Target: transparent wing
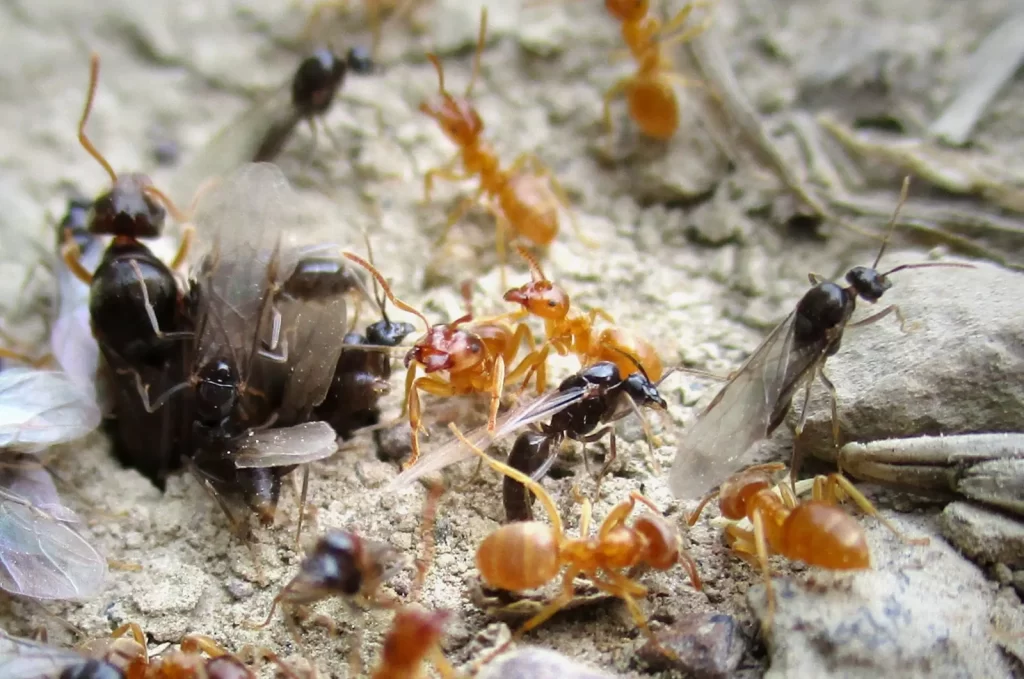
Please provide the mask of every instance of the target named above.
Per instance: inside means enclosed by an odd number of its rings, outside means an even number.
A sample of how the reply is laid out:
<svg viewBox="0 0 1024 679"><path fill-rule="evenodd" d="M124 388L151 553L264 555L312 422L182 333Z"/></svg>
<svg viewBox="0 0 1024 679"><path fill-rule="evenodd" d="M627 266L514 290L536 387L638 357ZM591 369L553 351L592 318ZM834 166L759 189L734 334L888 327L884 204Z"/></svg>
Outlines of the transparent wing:
<svg viewBox="0 0 1024 679"><path fill-rule="evenodd" d="M700 497L745 465L745 454L754 443L766 436L768 427L782 395L792 393L792 387L820 355L823 346L815 345L794 353L793 338L793 322L796 315L792 314L775 328L685 432L680 441L670 474L670 486L675 497L690 499Z"/></svg>
<svg viewBox="0 0 1024 679"><path fill-rule="evenodd" d="M28 455L5 454L0 462L0 491L11 497L40 510L56 520L73 523L78 521L77 515L71 510L63 506L50 474L36 458Z"/></svg>
<svg viewBox="0 0 1024 679"><path fill-rule="evenodd" d="M258 101L214 135L199 151L176 172L171 184L172 197L182 205L188 205L203 182L211 178L225 176L238 167L253 161L257 152L271 130L287 124L294 124L295 113L292 105L289 84L285 84Z"/></svg>
<svg viewBox="0 0 1024 679"><path fill-rule="evenodd" d="M64 669L86 660L84 656L71 649L64 649L28 639L15 637L0 629L0 675L6 679L38 679L59 677Z"/></svg>
<svg viewBox="0 0 1024 679"><path fill-rule="evenodd" d="M213 357L234 357L241 368L256 344L254 334L269 326L271 309L270 296L273 290L291 275L298 260L299 252L292 234L309 232L309 215L300 212L297 197L280 169L270 163L249 163L228 176L214 181L201 195L193 220L201 243L196 249L201 253L191 273L197 292L197 317L200 330L196 338L198 365Z"/></svg>
<svg viewBox="0 0 1024 679"><path fill-rule="evenodd" d="M272 429L254 433L248 436L237 445L233 458L237 468L264 468L304 464L329 457L337 451L337 436L332 427L324 422L311 422L289 427Z"/></svg>
<svg viewBox="0 0 1024 679"><path fill-rule="evenodd" d="M64 372L11 368L0 372L0 448L16 449L22 452L36 453L56 444L82 438L100 424L101 414L94 397L84 391Z"/></svg>
<svg viewBox="0 0 1024 679"><path fill-rule="evenodd" d="M485 424L465 434L466 438L479 448L484 449L499 440L527 426L550 418L557 413L578 402L586 396L589 391L584 387L563 390L555 390L512 409L499 419L494 433L488 432ZM397 490L405 487L424 475L436 472L446 467L474 456L459 439L453 437L436 450L425 453L416 464L400 473L388 486L388 490Z"/></svg>
<svg viewBox="0 0 1024 679"><path fill-rule="evenodd" d="M5 465L3 478L0 482L0 588L13 594L42 599L80 599L96 595L103 586L107 571L107 561L80 535L69 524L78 518L60 503L50 477L40 465L34 468L28 465ZM52 514L34 505L36 501L56 511ZM28 493L27 497L16 493Z"/></svg>

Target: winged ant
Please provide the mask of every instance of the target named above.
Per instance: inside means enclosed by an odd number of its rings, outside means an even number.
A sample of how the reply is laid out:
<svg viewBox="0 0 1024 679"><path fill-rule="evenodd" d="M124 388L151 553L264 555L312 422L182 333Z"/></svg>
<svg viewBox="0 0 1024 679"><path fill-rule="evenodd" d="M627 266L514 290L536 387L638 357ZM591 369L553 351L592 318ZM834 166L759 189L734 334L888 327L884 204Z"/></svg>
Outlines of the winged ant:
<svg viewBox="0 0 1024 679"><path fill-rule="evenodd" d="M872 324L893 313L904 323L897 306L891 305L872 315L850 323L858 298L873 304L892 286L889 275L904 270L929 267L952 267L973 268L969 264L946 262L904 264L880 273L877 268L909 191L909 176L903 184L898 204L891 219L887 234L872 265L853 267L846 275L847 286L828 281L815 274L808 276L813 286L801 299L792 313L774 329L720 391L681 437L670 475L670 485L675 497L696 498L745 465L745 454L754 443L772 434L785 418L798 391L804 388L804 403L795 432L797 440L802 432L811 388L816 378L824 384L831 396L834 444L839 444L839 422L835 388L822 371L827 359L838 352L846 329ZM795 447L790 467L795 480L799 467Z"/></svg>

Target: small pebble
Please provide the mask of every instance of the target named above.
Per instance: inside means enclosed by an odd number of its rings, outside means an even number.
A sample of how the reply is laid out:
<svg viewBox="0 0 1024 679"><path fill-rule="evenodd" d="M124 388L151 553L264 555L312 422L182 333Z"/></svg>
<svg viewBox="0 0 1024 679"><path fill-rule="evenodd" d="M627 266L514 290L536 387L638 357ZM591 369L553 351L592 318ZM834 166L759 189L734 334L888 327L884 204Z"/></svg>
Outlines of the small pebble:
<svg viewBox="0 0 1024 679"><path fill-rule="evenodd" d="M494 662L486 666L479 674L479 679L614 679L615 675L609 674L579 663L557 652L541 648L527 647L502 656Z"/></svg>
<svg viewBox="0 0 1024 679"><path fill-rule="evenodd" d="M969 558L983 564L1000 563L1012 568L1024 567L1024 527L1018 522L997 511L988 509L966 502L953 502L946 507L941 516L941 523L943 535Z"/></svg>
<svg viewBox="0 0 1024 679"><path fill-rule="evenodd" d="M667 655L650 641L638 651L638 657L649 668L656 671L676 670L696 679L715 679L729 677L738 665L743 655L746 642L734 618L725 614L710 613L688 617L665 629L655 632L658 640L664 648L675 654L675 658Z"/></svg>

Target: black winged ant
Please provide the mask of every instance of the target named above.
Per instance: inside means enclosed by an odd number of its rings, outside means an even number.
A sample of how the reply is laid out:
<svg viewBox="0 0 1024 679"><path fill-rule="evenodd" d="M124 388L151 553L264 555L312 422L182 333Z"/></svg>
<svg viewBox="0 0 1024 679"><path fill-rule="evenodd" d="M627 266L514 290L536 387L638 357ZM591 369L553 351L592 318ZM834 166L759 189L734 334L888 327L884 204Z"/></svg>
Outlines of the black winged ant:
<svg viewBox="0 0 1024 679"><path fill-rule="evenodd" d="M555 389L506 413L491 433L485 425L465 436L473 444L482 448L525 427L549 419L548 423L521 434L513 446L511 465L519 465L536 479L544 476L553 462L560 443L567 438L586 444L597 440L610 432L611 438L609 458L600 472L605 472L616 454L615 434L611 422L642 407L666 408L666 404L654 383L640 370L623 379L617 366L613 362L602 361L587 367L567 378ZM403 487L417 478L468 458L473 454L455 437L435 451L423 456L417 464L402 472L391 484L392 489ZM522 520L530 515L530 500L521 484L513 479L506 483L504 489L505 507L510 520Z"/></svg>
<svg viewBox="0 0 1024 679"><path fill-rule="evenodd" d="M670 485L675 497L698 498L747 464L745 454L755 442L771 435L784 420L799 389L804 388L804 404L795 432L797 440L802 433L811 388L817 377L831 395L833 436L835 445L839 444L839 422L835 388L822 371L827 359L838 352L846 329L871 324L893 313L904 322L897 306L891 305L863 319L850 323L858 298L873 304L893 285L888 276L899 271L929 267L952 267L973 268L970 264L941 262L899 265L883 273L877 270L909 190L909 177L904 180L899 200L878 253L871 267L858 266L848 270L845 287L814 274L808 275L813 287L803 296L792 313L775 328L719 392L680 439L670 476ZM791 479L796 479L799 465L794 445Z"/></svg>
<svg viewBox="0 0 1024 679"><path fill-rule="evenodd" d="M94 272L80 259L87 234L73 224L66 228L62 257L71 273L89 286L89 313L91 329L106 362L113 392L114 414L114 452L123 464L134 467L161 486L168 472L177 467L184 446L178 417L186 417L187 405L154 416L141 408L132 374L158 390L180 380L185 372L183 338L191 337L191 322L182 290L173 272L186 257L192 238L192 228L186 225L180 247L170 267L162 261L139 239L160 237L168 211L179 221L188 222L171 201L143 174L117 174L89 139L85 131L99 79L99 56L91 55L88 93L77 133L82 147L108 172L113 186L92 203L87 216L89 236L113 236ZM84 206L77 206L69 215L77 222Z"/></svg>
<svg viewBox="0 0 1024 679"><path fill-rule="evenodd" d="M336 452L335 434L325 422L309 422L315 408L325 399L340 356L348 323L346 297L355 290L368 297L362 278L331 245L303 247L287 240L290 232L304 232L301 213L295 211L297 198L280 169L268 163L253 163L210 185L197 202L194 220L207 248L190 273L190 312L195 320L194 340L188 344L190 374L161 394L154 394L140 381L136 391L146 410L153 413L183 394L193 401L191 468L222 506L234 527L247 534L247 521L241 521L237 511L252 510L265 525L273 522L283 477L300 465L326 457Z"/></svg>
<svg viewBox="0 0 1024 679"><path fill-rule="evenodd" d="M355 46L342 58L325 48L318 49L300 63L291 83L291 106L288 111L279 113L276 120L268 128L251 160L255 162L272 161L278 156L298 124L306 119L316 139L316 119L327 113L349 70L358 74L367 74L373 71L373 62L368 52Z"/></svg>
<svg viewBox="0 0 1024 679"><path fill-rule="evenodd" d="M299 124L307 120L314 137L310 153L315 150L318 122L329 110L348 73L366 74L373 70L373 63L367 52L360 48L351 48L343 58L326 49L318 49L302 61L288 85L283 85L220 130L176 176L173 195L177 197L193 195L205 179L226 175L243 163L276 161ZM323 130L335 141L328 128Z"/></svg>

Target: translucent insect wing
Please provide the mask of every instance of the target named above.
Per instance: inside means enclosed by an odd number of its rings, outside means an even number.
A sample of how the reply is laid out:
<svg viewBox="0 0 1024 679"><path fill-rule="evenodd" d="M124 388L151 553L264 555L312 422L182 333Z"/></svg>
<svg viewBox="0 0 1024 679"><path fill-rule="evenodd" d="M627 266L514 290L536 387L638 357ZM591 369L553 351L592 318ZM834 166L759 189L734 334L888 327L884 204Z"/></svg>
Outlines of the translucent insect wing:
<svg viewBox="0 0 1024 679"><path fill-rule="evenodd" d="M99 362L99 348L91 330L89 308L90 287L72 274L62 260L58 259L55 265L57 288L57 311L51 331L51 350L59 366L86 392L95 392L96 375ZM94 272L102 258L107 239L92 238L80 253L79 262L87 271Z"/></svg>
<svg viewBox="0 0 1024 679"><path fill-rule="evenodd" d="M83 437L100 425L101 414L94 398L85 392L67 375L61 372L11 368L0 372L0 448L15 449L21 452L36 453L56 444L70 441Z"/></svg>
<svg viewBox="0 0 1024 679"><path fill-rule="evenodd" d="M324 422L310 422L294 426L271 429L254 433L244 439L238 444L233 457L236 468L265 468L303 464L327 458L338 450L336 434L331 426Z"/></svg>
<svg viewBox="0 0 1024 679"><path fill-rule="evenodd" d="M51 677L58 677L65 668L84 661L84 657L73 650L60 648L32 640L15 637L0 629L0 675L6 679L39 679Z"/></svg>
<svg viewBox="0 0 1024 679"><path fill-rule="evenodd" d="M209 178L224 176L241 165L251 162L264 139L272 128L290 122L296 116L291 100L290 83L286 83L252 105L219 131L188 161L178 171L172 181L172 196L183 204L187 205L203 182Z"/></svg>
<svg viewBox="0 0 1024 679"><path fill-rule="evenodd" d="M0 584L0 588L13 594L42 599L78 599L93 596L101 590L107 574L107 563L86 540L67 524L27 504L21 499L0 490Z"/></svg>
<svg viewBox="0 0 1024 679"><path fill-rule="evenodd" d="M488 432L485 424L465 434L466 438L478 448L484 449L499 440L529 425L549 418L583 399L588 391L584 387L563 390L554 390L511 410L500 418L493 433ZM388 486L388 490L397 490L407 486L422 476L439 471L451 465L473 457L473 453L457 438L454 437L436 450L424 454L415 465L399 474Z"/></svg>
<svg viewBox="0 0 1024 679"><path fill-rule="evenodd" d="M267 303L273 288L290 276L297 262L298 248L294 246L291 234L305 231L305 217L297 208L297 197L280 169L270 163L248 163L226 178L216 180L202 194L193 220L203 244L197 248L201 253L191 274L200 292L196 314L201 331L197 339L200 365L213 357L234 356L240 360L253 348L253 328L264 327L271 306Z"/></svg>
<svg viewBox="0 0 1024 679"><path fill-rule="evenodd" d="M682 435L670 473L670 487L676 498L697 499L719 484L727 477L745 466L745 454L755 442L765 437L769 423L785 384L789 369L793 339L793 321L795 317L792 313L785 321L775 328Z"/></svg>
<svg viewBox="0 0 1024 679"><path fill-rule="evenodd" d="M59 521L74 523L78 522L77 515L62 504L58 493L50 474L36 458L28 455L5 453L0 461L0 491L3 497L30 505Z"/></svg>

